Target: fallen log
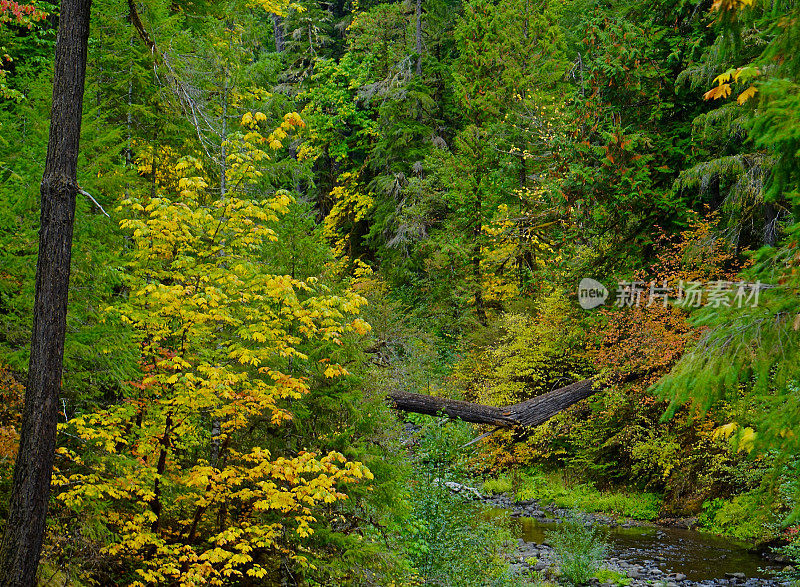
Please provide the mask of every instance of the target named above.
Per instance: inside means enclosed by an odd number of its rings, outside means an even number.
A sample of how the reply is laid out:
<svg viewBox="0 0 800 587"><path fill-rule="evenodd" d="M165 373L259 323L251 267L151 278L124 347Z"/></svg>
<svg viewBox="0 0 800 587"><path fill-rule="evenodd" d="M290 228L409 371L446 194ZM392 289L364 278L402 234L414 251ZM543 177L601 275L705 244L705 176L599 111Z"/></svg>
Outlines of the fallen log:
<svg viewBox="0 0 800 587"><path fill-rule="evenodd" d="M505 428L536 427L570 406L607 388L612 383L605 380L601 381L596 378L589 378L571 384L539 396L511 405L503 407L492 406L420 394L396 391L389 394L388 398L393 408L402 411L431 415L444 415L451 418L479 424L487 424Z"/></svg>

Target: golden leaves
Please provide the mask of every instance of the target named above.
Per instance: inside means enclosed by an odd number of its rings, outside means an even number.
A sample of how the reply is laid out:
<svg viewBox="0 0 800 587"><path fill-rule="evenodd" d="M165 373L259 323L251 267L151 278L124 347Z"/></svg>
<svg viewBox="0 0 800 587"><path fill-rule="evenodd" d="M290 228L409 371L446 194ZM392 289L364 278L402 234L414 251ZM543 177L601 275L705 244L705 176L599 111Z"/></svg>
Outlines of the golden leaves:
<svg viewBox="0 0 800 587"><path fill-rule="evenodd" d="M253 560L252 550L284 548L286 556L297 556L285 541L301 542L311 536L321 506L348 498L341 485L372 480L372 473L361 463L347 461L340 453L281 456L259 447L248 449L240 439L259 421L279 427L293 417L288 400L300 398L310 390L307 379L284 372L288 360L307 361L300 344L340 343L344 331L364 335L371 327L357 316L366 299L349 290L334 296L315 280L268 273L259 256L265 244L277 238L274 228L293 201L286 190L259 201L230 191L223 201L209 196L211 179L197 159L172 155L169 186L156 197L126 198L119 208L128 215L120 225L132 237L126 277L129 297L110 311L131 327L142 353L142 377L132 387L128 402L107 410L84 415L61 426L91 454L91 473L56 473L61 503L75 509L89 502L105 504L102 522L114 539L105 552L139 561L137 584L219 585L228 582L228 577L266 577L267 571ZM278 148L303 122L295 112L285 115L281 124L266 136L267 115L255 111L241 117L246 133L232 134L228 141L231 185L252 185L259 176L257 161L267 157L263 146ZM230 502L247 506L226 511L228 528L214 535L217 517ZM156 487L174 496L161 504L158 529L154 531ZM63 460L73 465L81 464L83 452L62 450ZM348 375L340 364L326 364L324 377ZM214 447L226 458L189 461L197 455L209 455ZM281 512L277 523L267 512Z"/></svg>
<svg viewBox="0 0 800 587"><path fill-rule="evenodd" d="M349 372L345 368L337 364L330 365L325 369L324 374L325 378L332 378L336 377L349 375Z"/></svg>
<svg viewBox="0 0 800 587"><path fill-rule="evenodd" d="M711 9L712 12L733 12L752 5L754 4L754 0L714 0Z"/></svg>
<svg viewBox="0 0 800 587"><path fill-rule="evenodd" d="M335 203L323 222L323 235L330 241L334 243L334 251L338 254L342 254L347 247L347 243L350 236L346 234L346 226L364 219L374 205L374 194L360 186L355 176L350 173L340 174L339 181L343 184L333 188L329 196Z"/></svg>
<svg viewBox="0 0 800 587"><path fill-rule="evenodd" d="M737 102L740 106L746 102L755 95L758 91L755 86L752 85L745 90L737 97Z"/></svg>
<svg viewBox="0 0 800 587"><path fill-rule="evenodd" d="M745 83L759 76L761 72L757 67L748 66L729 70L717 76L713 82L718 85L705 92L703 96L705 100L713 100L725 98L731 95L732 91L731 83ZM737 103L742 106L745 103L757 93L757 88L752 84L737 96Z"/></svg>
<svg viewBox="0 0 800 587"><path fill-rule="evenodd" d="M726 83L721 83L721 84L713 88L705 93L703 97L706 100L725 98L731 94L731 89L730 84Z"/></svg>
<svg viewBox="0 0 800 587"><path fill-rule="evenodd" d="M749 427L741 427L737 422L730 422L730 423L720 426L712 431L711 438L715 440L729 440L737 452L751 452L754 447L757 434L753 428Z"/></svg>

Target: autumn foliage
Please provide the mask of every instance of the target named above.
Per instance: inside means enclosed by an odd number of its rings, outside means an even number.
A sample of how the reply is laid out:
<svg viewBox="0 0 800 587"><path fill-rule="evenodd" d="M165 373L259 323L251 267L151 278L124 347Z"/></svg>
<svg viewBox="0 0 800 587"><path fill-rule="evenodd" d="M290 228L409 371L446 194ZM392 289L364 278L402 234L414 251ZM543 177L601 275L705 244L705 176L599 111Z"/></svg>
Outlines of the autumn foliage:
<svg viewBox="0 0 800 587"><path fill-rule="evenodd" d="M307 379L296 374L292 364L309 359L300 346L337 343L346 332L366 333L368 325L356 316L364 300L356 294L332 295L316 282L266 273L260 260L265 244L276 239L273 227L291 200L284 192L263 200L210 197L201 163L185 156L176 165L178 191L151 198L131 198L121 201L122 226L132 239L127 282L130 293L125 303L108 308L108 318L132 327L140 348L143 374L123 400L108 408L76 417L61 426L62 458L55 484L60 504L75 511L88 524L101 524L108 541L102 552L134 571L131 585L222 585L274 576L282 559L301 568L310 564L303 544L313 532L319 511L347 498L346 485L371 480L372 474L362 463L349 461L340 453L278 452L263 448L252 432L277 429L293 418L291 403L309 392ZM247 163L269 156L259 145L278 148L275 131L269 141L258 132L253 118L246 116L249 134L241 139L232 176L241 183L253 180L255 167ZM326 364L323 376L331 378L347 373L340 365ZM291 114L285 126L290 129L301 121Z"/></svg>

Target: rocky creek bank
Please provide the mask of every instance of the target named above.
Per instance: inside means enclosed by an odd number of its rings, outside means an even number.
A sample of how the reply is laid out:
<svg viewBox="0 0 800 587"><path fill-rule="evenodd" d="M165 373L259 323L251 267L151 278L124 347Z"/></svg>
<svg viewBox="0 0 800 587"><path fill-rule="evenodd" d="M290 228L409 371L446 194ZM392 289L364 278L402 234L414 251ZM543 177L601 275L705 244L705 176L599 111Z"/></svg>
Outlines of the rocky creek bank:
<svg viewBox="0 0 800 587"><path fill-rule="evenodd" d="M789 585L761 571L761 567L782 568L741 548L727 543L724 539L689 531L687 521L681 520L671 528L663 528L651 523L632 520L621 520L605 514L587 513L585 517L587 523L600 526L603 530L624 538L612 543L609 555L602 567L628 578L624 583L633 586L656 585L667 587L685 587L723 585L746 587ZM516 547L510 557L511 570L520 575L556 581L560 575L557 557L547 540L547 530L555 529L558 523L571 514L566 510L542 504L535 500L516 502L504 495L482 496L475 488L454 484L447 484L452 491L480 500L492 509L501 510L512 518L519 518L520 522L535 527L535 531L523 532L524 536L517 539ZM591 584L598 585L605 583L593 578ZM615 579L608 579L605 584L615 584ZM637 540L637 527L641 532L642 538Z"/></svg>
<svg viewBox="0 0 800 587"><path fill-rule="evenodd" d="M625 584L633 586L648 586L679 587L728 585L746 587L789 585L772 579L758 578L747 578L744 573L726 573L725 577L695 581L689 580L685 574L678 572L666 572L659 567L656 560L642 562L641 564L627 561L618 557L611 557L603 562L603 567L629 579ZM557 581L560 575L557 559L552 548L545 544L535 544L518 538L518 545L510 563L511 571L523 576L533 576L537 574L545 579ZM589 581L589 585L616 584L612 578L603 583L600 579L594 578Z"/></svg>

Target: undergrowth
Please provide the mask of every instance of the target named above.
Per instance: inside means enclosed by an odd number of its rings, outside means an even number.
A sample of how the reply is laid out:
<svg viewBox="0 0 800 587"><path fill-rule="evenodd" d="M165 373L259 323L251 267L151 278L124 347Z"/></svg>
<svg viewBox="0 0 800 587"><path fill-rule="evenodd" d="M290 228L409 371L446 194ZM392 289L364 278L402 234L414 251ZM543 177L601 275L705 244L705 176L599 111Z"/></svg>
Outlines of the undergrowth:
<svg viewBox="0 0 800 587"><path fill-rule="evenodd" d="M520 474L517 482L509 475L503 475L495 479L487 480L483 485L484 492L495 494L502 493L511 493L517 501L536 499L543 504L589 512L600 512L618 515L637 520L653 520L657 518L662 504L662 499L658 494L643 492L612 492L597 490L592 483L567 484L559 474L549 473L530 472Z"/></svg>

